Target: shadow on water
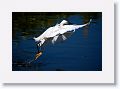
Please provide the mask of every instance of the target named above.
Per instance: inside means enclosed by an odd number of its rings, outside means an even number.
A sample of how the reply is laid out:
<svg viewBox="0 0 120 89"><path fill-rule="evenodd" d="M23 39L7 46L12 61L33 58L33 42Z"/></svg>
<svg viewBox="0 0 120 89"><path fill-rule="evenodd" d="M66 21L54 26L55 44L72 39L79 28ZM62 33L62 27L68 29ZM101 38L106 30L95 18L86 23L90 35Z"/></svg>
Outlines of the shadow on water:
<svg viewBox="0 0 120 89"><path fill-rule="evenodd" d="M45 12L13 12L12 15L12 65L12 70L15 71L101 71L102 69L102 13L100 12L72 12ZM70 23L75 24L82 24L88 22L91 17L93 19L92 20L91 24L85 27L79 29L75 31L75 33L70 36L66 41L60 41L60 42L53 45L54 44L49 44L44 46L44 51L42 55L36 60L30 63L28 62L32 60L33 60L37 51L35 41L34 43L33 37L36 37L43 33L48 27L53 26L57 23L60 23L63 19L67 19Z"/></svg>

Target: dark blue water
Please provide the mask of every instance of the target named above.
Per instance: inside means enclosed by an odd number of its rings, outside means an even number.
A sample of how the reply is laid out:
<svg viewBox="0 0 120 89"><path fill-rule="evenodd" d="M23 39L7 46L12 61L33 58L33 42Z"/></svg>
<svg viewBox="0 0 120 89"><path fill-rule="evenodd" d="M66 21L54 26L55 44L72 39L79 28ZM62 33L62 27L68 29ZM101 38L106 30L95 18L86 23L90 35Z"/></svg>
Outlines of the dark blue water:
<svg viewBox="0 0 120 89"><path fill-rule="evenodd" d="M34 36L34 34L25 36L26 35L20 35L23 33L21 32L16 33L17 37L16 39L13 39L12 44L12 60L13 63L12 68L13 71L101 71L102 69L102 17L97 17L99 18L93 18L91 24L88 26L78 29L66 40L62 42L54 44L49 44L44 47L44 50L42 56L41 56L35 61L34 61L30 64L27 63L32 60L33 60L37 51L35 43L33 39L32 39ZM75 23L82 23L83 19L78 20L77 18L80 18L80 16L74 18L74 16L72 16L68 18L72 23L72 21ZM39 28L37 29L33 29L33 31L37 31L37 32L40 36L40 33ZM44 32L43 30L42 32Z"/></svg>

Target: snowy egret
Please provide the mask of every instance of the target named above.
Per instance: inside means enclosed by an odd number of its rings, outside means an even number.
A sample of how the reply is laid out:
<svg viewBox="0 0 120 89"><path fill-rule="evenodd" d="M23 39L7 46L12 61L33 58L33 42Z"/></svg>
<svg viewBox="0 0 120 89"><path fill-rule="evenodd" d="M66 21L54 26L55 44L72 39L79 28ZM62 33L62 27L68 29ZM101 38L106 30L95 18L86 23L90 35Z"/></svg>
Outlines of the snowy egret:
<svg viewBox="0 0 120 89"><path fill-rule="evenodd" d="M65 40L67 39L65 35L63 34L68 32L72 31L70 32L75 32L75 30L83 27L90 24L90 23L92 19L89 19L91 20L87 23L82 25L68 25L68 21L64 20L59 24L54 25L56 26L50 27L42 34L38 37L36 39L35 37L33 38L39 47L41 47L47 39L52 38L53 38L52 41L53 45L57 40L57 39L61 34L64 41Z"/></svg>
<svg viewBox="0 0 120 89"><path fill-rule="evenodd" d="M64 20L59 24L54 25L56 26L50 27L42 34L36 38L35 37L33 38L37 44L38 54L40 53L39 50L38 46L39 47L43 47L42 46L45 42L46 41L51 38L53 39L51 41L53 45L57 40L59 37L60 35L62 38L62 40L66 40L67 38L65 34L65 33L69 33L70 32L74 33L76 29L78 29L90 24L90 23L92 20L91 18L90 21L87 23L82 25L78 25L74 24L76 25L72 24L74 25L69 25L67 20Z"/></svg>

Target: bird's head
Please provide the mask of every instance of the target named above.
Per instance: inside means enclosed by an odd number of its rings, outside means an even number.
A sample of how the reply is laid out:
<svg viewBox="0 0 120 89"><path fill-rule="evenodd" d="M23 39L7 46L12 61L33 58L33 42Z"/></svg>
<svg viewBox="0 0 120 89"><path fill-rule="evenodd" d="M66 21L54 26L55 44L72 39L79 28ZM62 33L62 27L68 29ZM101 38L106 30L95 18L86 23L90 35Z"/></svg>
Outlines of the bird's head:
<svg viewBox="0 0 120 89"><path fill-rule="evenodd" d="M32 38L36 41L34 42L39 42L41 40L39 39L34 37Z"/></svg>
<svg viewBox="0 0 120 89"><path fill-rule="evenodd" d="M36 42L36 38L34 37L33 38Z"/></svg>

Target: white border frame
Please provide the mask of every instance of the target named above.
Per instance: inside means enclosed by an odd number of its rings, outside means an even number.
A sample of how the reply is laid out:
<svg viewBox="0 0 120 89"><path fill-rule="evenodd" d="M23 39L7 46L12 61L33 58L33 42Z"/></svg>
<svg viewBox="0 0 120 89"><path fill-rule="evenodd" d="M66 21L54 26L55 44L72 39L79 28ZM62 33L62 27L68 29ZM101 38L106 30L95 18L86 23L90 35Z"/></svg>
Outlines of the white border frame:
<svg viewBox="0 0 120 89"><path fill-rule="evenodd" d="M41 0L43 1L37 0L4 0L0 1L0 12L1 10L0 18L0 22L2 30L0 30L0 39L1 43L0 50L0 70L2 70L2 74L0 80L2 77L2 81L0 82L7 83L114 83L114 5L112 0L51 0ZM102 71L55 71L12 71L12 12L102 12Z"/></svg>

